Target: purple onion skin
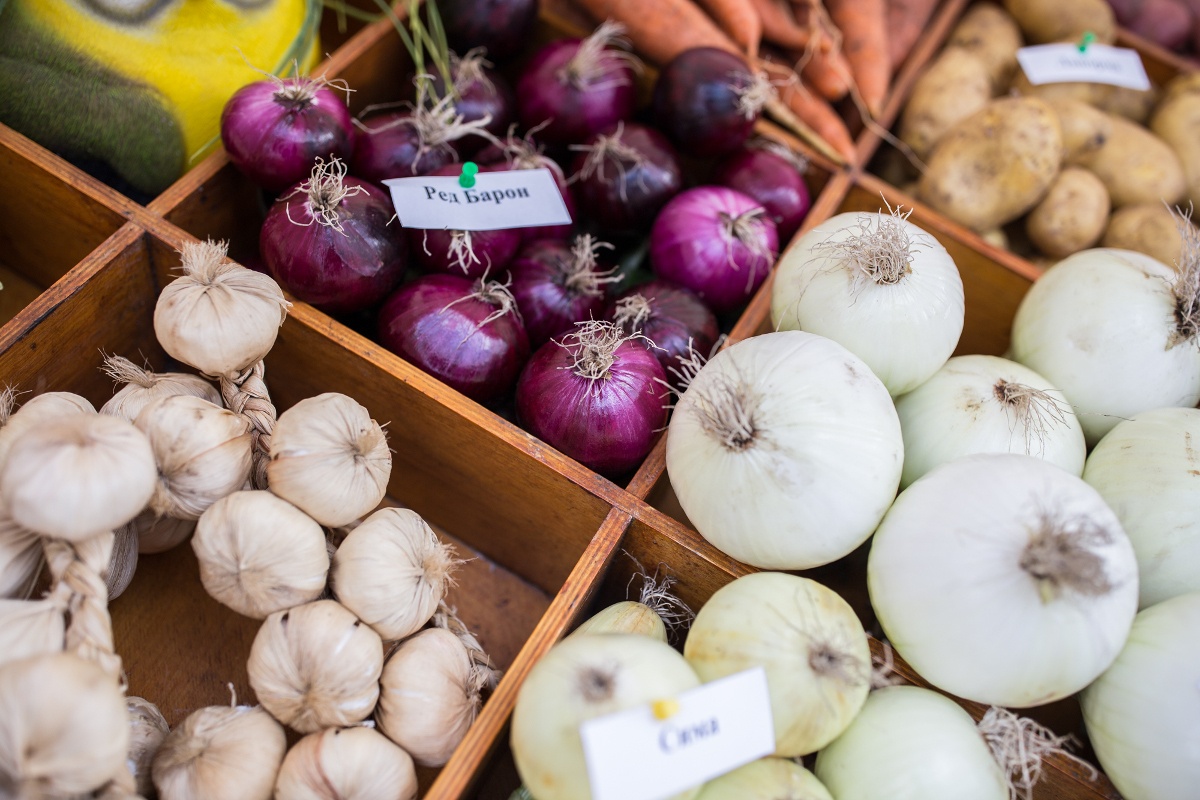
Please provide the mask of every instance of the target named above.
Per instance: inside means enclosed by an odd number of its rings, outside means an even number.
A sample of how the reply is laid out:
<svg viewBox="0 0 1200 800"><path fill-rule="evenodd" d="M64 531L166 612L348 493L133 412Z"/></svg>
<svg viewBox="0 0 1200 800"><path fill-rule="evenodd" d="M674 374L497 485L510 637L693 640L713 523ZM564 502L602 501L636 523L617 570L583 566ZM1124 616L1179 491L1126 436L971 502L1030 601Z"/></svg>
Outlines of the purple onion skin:
<svg viewBox="0 0 1200 800"><path fill-rule="evenodd" d="M288 292L328 313L348 313L362 310L377 304L399 283L405 270L408 253L402 229L396 224L387 223L395 215L390 199L382 190L367 182L347 176L342 182L347 186L362 186L363 192L342 199L339 210L343 234L312 219L306 194L282 195L270 208L260 234L260 252L269 272Z"/></svg>
<svg viewBox="0 0 1200 800"><path fill-rule="evenodd" d="M235 167L254 183L269 192L279 192L309 177L316 159L348 158L353 148L353 127L345 100L327 87L316 88L310 101L294 102L276 98L280 86L265 79L242 87L229 100L222 111L220 129L222 141ZM287 79L284 84L294 84L296 79Z"/></svg>
<svg viewBox="0 0 1200 800"><path fill-rule="evenodd" d="M621 234L646 230L664 205L681 190L683 185L682 168L673 148L662 134L646 126L634 123L625 123L621 140L641 153L646 160L642 165L626 164L623 178L615 159L606 158L602 177L595 172L587 178L580 177L575 186L576 196L582 214L606 232ZM588 153L581 153L572 164L572 173L578 175L582 172ZM589 138L587 144L592 146L600 135L612 134L613 128Z"/></svg>
<svg viewBox="0 0 1200 800"><path fill-rule="evenodd" d="M396 291L385 302L379 312L379 341L391 351L473 400L483 404L495 403L511 391L530 354L529 343L521 322L512 311L482 324L498 307L472 295L475 290L472 280L449 275L429 275L420 277Z"/></svg>
<svg viewBox="0 0 1200 800"><path fill-rule="evenodd" d="M570 332L576 322L601 317L605 303L603 295L595 296L575 291L565 285L569 266L572 261L571 243L564 240L537 240L524 245L509 267L512 283L510 288L516 300L533 348L539 347L551 339Z"/></svg>
<svg viewBox="0 0 1200 800"><path fill-rule="evenodd" d="M349 172L353 175L380 185L386 179L427 175L455 161L457 155L451 149L432 147L420 153L420 141L415 127L405 124L387 125L397 120L411 118L407 112L390 112L371 116L363 124L376 132L357 130Z"/></svg>
<svg viewBox="0 0 1200 800"><path fill-rule="evenodd" d="M485 47L490 58L500 60L515 54L528 43L529 35L537 16L538 0L440 0L438 7L450 45L456 52L465 53L474 47Z"/></svg>
<svg viewBox="0 0 1200 800"><path fill-rule="evenodd" d="M518 115L522 126L527 129L549 122L536 136L548 144L566 145L580 142L593 134L632 117L636 104L636 87L633 70L627 62L611 50L605 49L597 60L597 71L592 79L578 86L563 72L567 64L577 53L582 42L578 39L563 39L548 44L533 56L516 83Z"/></svg>
<svg viewBox="0 0 1200 800"><path fill-rule="evenodd" d="M738 90L750 85L754 79L743 59L731 53L714 47L702 47L687 50L677 56L661 72L655 86L652 105L655 123L681 151L690 155L707 158L731 153L744 145L751 133L758 114L749 119L738 109Z"/></svg>
<svg viewBox="0 0 1200 800"><path fill-rule="evenodd" d="M652 268L656 276L675 282L695 292L717 314L734 310L749 300L770 272L778 252L778 238L774 223L765 215L756 221L755 229L762 232L769 255L753 253L745 244L725 233L722 215L736 217L761 205L743 193L726 187L702 186L683 192L668 203L655 221L651 231L649 252Z"/></svg>
<svg viewBox="0 0 1200 800"><path fill-rule="evenodd" d="M516 119L516 100L512 89L507 80L494 70L485 67L482 72L488 83L476 80L458 89L460 97L455 104L456 113L462 114L464 122L475 122L490 114L492 118L484 129L497 138L502 138ZM461 158L467 158L484 147L492 146L486 138L478 135L469 135L450 143ZM432 82L434 92L440 97L444 91L444 83L439 75L435 75Z"/></svg>
<svg viewBox="0 0 1200 800"><path fill-rule="evenodd" d="M453 230L436 230L408 229L409 245L419 264L427 271L472 279L501 276L521 247L522 235L518 229L509 229L471 232L473 250L479 260L467 262L465 270L450 254Z"/></svg>
<svg viewBox="0 0 1200 800"><path fill-rule="evenodd" d="M537 350L520 376L516 396L519 417L531 433L587 467L606 476L617 476L635 469L650 451L667 418L663 370L656 358L641 345L627 340L618 346L613 366L605 377L597 380L581 377L571 367L579 346L550 341Z"/></svg>
<svg viewBox="0 0 1200 800"><path fill-rule="evenodd" d="M717 318L693 292L665 280L653 280L625 291L609 305L605 315L607 320L615 320L616 302L634 295L640 295L650 302L651 314L637 330L626 327L626 333L641 334L654 344L647 348L658 360L672 385L679 383L674 373L679 371L681 358L688 356L689 346L706 359L720 334Z"/></svg>
<svg viewBox="0 0 1200 800"><path fill-rule="evenodd" d="M500 171L524 168L509 163L501 147L490 144L477 153L474 158L481 170ZM567 239L572 235L574 228L573 223L564 225L520 228L525 243L543 239ZM556 169L553 161L546 157L545 165L550 171L562 197L568 213L572 220L578 219L577 206L573 194L560 169Z"/></svg>
<svg viewBox="0 0 1200 800"><path fill-rule="evenodd" d="M718 167L714 178L716 183L742 192L762 205L775 223L779 242L788 242L795 235L811 207L811 196L801 174L787 159L769 151L756 148L746 148L725 159Z"/></svg>

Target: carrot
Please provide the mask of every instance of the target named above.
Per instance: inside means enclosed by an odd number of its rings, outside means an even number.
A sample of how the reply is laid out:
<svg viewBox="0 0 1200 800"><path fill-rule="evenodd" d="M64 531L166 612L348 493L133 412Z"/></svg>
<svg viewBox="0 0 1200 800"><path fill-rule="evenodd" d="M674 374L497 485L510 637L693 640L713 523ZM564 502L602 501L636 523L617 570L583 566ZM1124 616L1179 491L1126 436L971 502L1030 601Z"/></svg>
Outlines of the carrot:
<svg viewBox="0 0 1200 800"><path fill-rule="evenodd" d="M626 34L637 52L659 65L665 65L681 52L690 48L707 46L716 47L740 55L740 48L691 0L576 0L577 4L599 22L611 19L621 22L626 27Z"/></svg>
<svg viewBox="0 0 1200 800"><path fill-rule="evenodd" d="M761 21L762 37L769 42L787 49L802 50L808 48L813 41L813 29L802 26L798 23L790 5L786 0L750 0ZM828 42L822 37L818 38L828 50Z"/></svg>
<svg viewBox="0 0 1200 800"><path fill-rule="evenodd" d="M885 26L887 17L886 0L826 0L829 16L842 33L842 50L863 103L872 118L878 118L883 109L891 79L890 59L887 40L888 32Z"/></svg>
<svg viewBox="0 0 1200 800"><path fill-rule="evenodd" d="M833 24L820 0L807 0L793 4L793 10L799 25L813 31L815 38L809 46L801 50L790 51L796 69L808 84L822 97L831 101L837 101L846 96L852 84L851 70L841 51L841 34Z"/></svg>
<svg viewBox="0 0 1200 800"><path fill-rule="evenodd" d="M765 107L779 122L790 129L824 155L839 164L852 160L855 156L854 143L844 122L828 103L801 84L797 76L790 68L761 59L759 64L779 87L779 100L769 104Z"/></svg>
<svg viewBox="0 0 1200 800"><path fill-rule="evenodd" d="M938 4L938 0L887 0L887 24L889 52L889 58L892 68L896 69L905 60L923 31Z"/></svg>
<svg viewBox="0 0 1200 800"><path fill-rule="evenodd" d="M763 33L762 22L755 12L752 0L696 0L727 35L752 59L756 57Z"/></svg>

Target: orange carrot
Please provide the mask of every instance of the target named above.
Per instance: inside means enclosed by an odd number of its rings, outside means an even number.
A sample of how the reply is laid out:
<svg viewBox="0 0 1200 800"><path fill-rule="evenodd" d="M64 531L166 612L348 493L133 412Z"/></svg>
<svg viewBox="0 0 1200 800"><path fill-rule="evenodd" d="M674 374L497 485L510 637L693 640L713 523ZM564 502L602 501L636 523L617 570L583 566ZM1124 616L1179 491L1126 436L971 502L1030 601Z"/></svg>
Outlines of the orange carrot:
<svg viewBox="0 0 1200 800"><path fill-rule="evenodd" d="M758 49L763 34L762 23L754 8L752 0L696 0L727 35L752 59L757 57Z"/></svg>
<svg viewBox="0 0 1200 800"><path fill-rule="evenodd" d="M854 142L844 122L831 106L807 87L803 86L794 72L785 66L761 60L760 65L777 85L782 106L768 104L767 109L782 124L791 129L811 144L824 155L839 163L852 160L855 156ZM816 141L811 138L815 133Z"/></svg>
<svg viewBox="0 0 1200 800"><path fill-rule="evenodd" d="M887 96L891 78L891 70L888 43L886 0L825 0L830 17L842 34L842 52L845 56L862 101L872 118L878 118L882 112Z"/></svg>
<svg viewBox="0 0 1200 800"><path fill-rule="evenodd" d="M810 46L801 50L791 50L791 56L797 70L808 84L822 97L833 102L847 96L853 80L849 65L841 52L841 34L833 24L820 0L811 0L807 2L794 3L793 10L799 25L813 31L815 38Z"/></svg>
<svg viewBox="0 0 1200 800"><path fill-rule="evenodd" d="M626 35L637 52L657 64L664 65L685 50L696 47L711 46L741 55L739 47L691 0L576 0L577 4L599 22L612 18L626 27Z"/></svg>
<svg viewBox="0 0 1200 800"><path fill-rule="evenodd" d="M761 21L762 36L767 41L787 49L802 50L808 48L813 39L814 31L810 28L802 26L798 23L790 5L786 0L750 0ZM818 37L827 49L828 44L823 37Z"/></svg>
<svg viewBox="0 0 1200 800"><path fill-rule="evenodd" d="M923 31L937 5L938 0L887 0L887 27L890 64L894 70L905 60Z"/></svg>

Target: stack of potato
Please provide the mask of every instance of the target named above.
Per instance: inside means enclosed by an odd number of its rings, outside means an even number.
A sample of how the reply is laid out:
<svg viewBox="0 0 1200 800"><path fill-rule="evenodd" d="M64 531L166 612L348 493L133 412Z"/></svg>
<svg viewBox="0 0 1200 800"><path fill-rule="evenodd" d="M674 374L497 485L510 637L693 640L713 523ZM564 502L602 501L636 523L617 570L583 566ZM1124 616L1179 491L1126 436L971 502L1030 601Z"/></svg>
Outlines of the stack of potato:
<svg viewBox="0 0 1200 800"><path fill-rule="evenodd" d="M1031 84L1017 64L1016 51L1027 44L1080 41L1091 33L1097 42L1112 43L1116 27L1105 0L1006 0L1003 7L986 1L972 5L952 33L944 50L918 79L900 120L899 135L928 167L910 188L918 199L989 240L1040 261L1053 261L1098 244L1141 251L1172 265L1180 258L1181 238L1171 207L1200 198L1200 74L1184 74L1164 86L1142 91L1095 83Z"/></svg>

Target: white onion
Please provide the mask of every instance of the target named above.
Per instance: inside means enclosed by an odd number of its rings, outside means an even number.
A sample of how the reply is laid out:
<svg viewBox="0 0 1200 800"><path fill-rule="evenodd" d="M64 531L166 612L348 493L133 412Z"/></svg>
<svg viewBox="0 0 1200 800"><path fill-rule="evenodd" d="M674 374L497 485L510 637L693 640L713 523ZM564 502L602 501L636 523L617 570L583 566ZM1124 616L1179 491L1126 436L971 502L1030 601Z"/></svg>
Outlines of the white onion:
<svg viewBox="0 0 1200 800"><path fill-rule="evenodd" d="M1126 800L1195 800L1200 780L1200 592L1181 595L1144 610L1137 616L1124 649L1106 672L1081 694L1081 702L1088 735L1103 769Z"/></svg>
<svg viewBox="0 0 1200 800"><path fill-rule="evenodd" d="M585 720L670 698L698 686L700 681L682 656L668 645L647 636L615 633L573 636L556 644L530 671L520 689L513 712L510 742L517 770L531 795L539 800L587 800L591 795L579 728ZM664 800L688 800L698 794L699 786Z"/></svg>
<svg viewBox="0 0 1200 800"><path fill-rule="evenodd" d="M701 680L706 683L760 666L766 671L776 746L775 755L790 757L816 752L838 736L860 710L870 689L871 659L867 637L854 611L837 593L810 579L782 573L763 572L740 577L715 592L697 614L685 642L684 655Z"/></svg>
<svg viewBox="0 0 1200 800"><path fill-rule="evenodd" d="M1086 448L1081 425L1063 395L1036 372L1013 361L988 355L968 355L951 358L931 379L895 401L904 440L904 468L900 486L906 487L936 466L966 455L981 453L1020 453L1035 456L1077 475L1083 471Z"/></svg>
<svg viewBox="0 0 1200 800"><path fill-rule="evenodd" d="M1186 272L1181 278L1168 266L1142 253L1113 249L1092 249L1075 254L1053 266L1029 289L1013 320L1012 358L1034 369L1062 391L1079 416L1088 444L1093 445L1120 421L1142 411L1171 406L1194 407L1200 399L1200 352L1195 335L1195 321L1182 327L1178 321L1182 299L1190 293L1194 302L1200 284L1189 289ZM1200 317L1200 307L1189 313Z"/></svg>
<svg viewBox="0 0 1200 800"><path fill-rule="evenodd" d="M813 773L791 760L779 758L763 758L745 765L707 783L696 800L834 800L829 792Z"/></svg>
<svg viewBox="0 0 1200 800"><path fill-rule="evenodd" d="M785 252L777 265L772 294L771 318L776 330L805 330L837 341L863 360L894 396L907 392L924 382L950 357L957 344L964 325L964 295L961 277L952 258L937 240L897 211L889 214L848 212L836 215L797 239Z"/></svg>
<svg viewBox="0 0 1200 800"><path fill-rule="evenodd" d="M837 800L1009 800L1007 780L969 714L953 701L936 692L915 686L891 686L872 692L863 708L845 732L818 755L814 772Z"/></svg>
<svg viewBox="0 0 1200 800"><path fill-rule="evenodd" d="M1132 419L1119 424L1102 439L1087 460L1082 478L1095 488L1115 512L1132 543L1138 562L1141 609L1180 594L1200 591L1200 450L1200 409L1166 408L1136 414Z"/></svg>
<svg viewBox="0 0 1200 800"><path fill-rule="evenodd" d="M926 680L953 695L993 705L1028 708L1074 694L1093 680L1114 660L1126 638L1137 606L1137 573L1133 549L1118 520L1096 491L1081 479L1034 457L1010 454L969 456L935 469L901 493L876 532L868 562L868 586L872 605L894 649Z"/></svg>
<svg viewBox="0 0 1200 800"><path fill-rule="evenodd" d="M755 566L770 569L807 569L844 557L869 537L895 496L902 468L903 446L898 418L887 390L860 359L830 339L797 330L755 336L721 351L701 369L679 401L670 422L666 450L667 474L684 510L701 535L728 555Z"/></svg>

